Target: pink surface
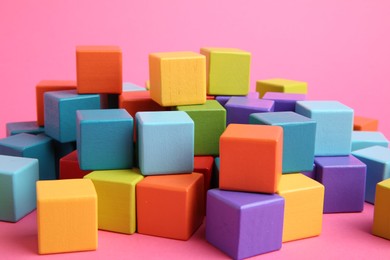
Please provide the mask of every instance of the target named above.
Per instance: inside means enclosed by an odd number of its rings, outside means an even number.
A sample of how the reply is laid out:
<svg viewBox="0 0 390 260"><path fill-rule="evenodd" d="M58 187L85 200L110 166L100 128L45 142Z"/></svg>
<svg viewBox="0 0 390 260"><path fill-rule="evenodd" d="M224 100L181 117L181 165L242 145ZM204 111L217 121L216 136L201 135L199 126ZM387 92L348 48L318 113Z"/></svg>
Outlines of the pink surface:
<svg viewBox="0 0 390 260"><path fill-rule="evenodd" d="M83 0L75 1L53 0L27 1L18 0L14 1L0 1L0 137L5 136L5 122L35 120L35 84L42 79L75 79L75 46L85 44L113 44L121 46L123 51L124 80L143 85L148 76L148 53L159 51L198 51L201 46L237 47L252 52L251 86L254 90L255 80L273 77L281 77L309 82L309 99L327 99L338 100L355 109L355 114L379 119L381 131L390 139L389 98L390 21L389 14L390 2L385 0L370 1L364 0L296 0L264 1L258 0L236 1L182 1L178 0L150 1L113 0L109 1ZM325 215L323 233L320 237L284 244L281 251L265 255L261 259L273 258L300 259L315 256L319 258L382 258L390 253L390 242L373 236L369 234L372 218L372 206L366 205L365 213ZM132 256L146 258L224 258L224 255L204 241L204 228L201 228L190 241L184 242L138 235L128 236L105 232L99 232L99 251L72 254L72 258L128 258ZM36 239L35 212L16 224L0 223L0 258L36 257ZM52 257L66 258L70 255L56 255Z"/></svg>

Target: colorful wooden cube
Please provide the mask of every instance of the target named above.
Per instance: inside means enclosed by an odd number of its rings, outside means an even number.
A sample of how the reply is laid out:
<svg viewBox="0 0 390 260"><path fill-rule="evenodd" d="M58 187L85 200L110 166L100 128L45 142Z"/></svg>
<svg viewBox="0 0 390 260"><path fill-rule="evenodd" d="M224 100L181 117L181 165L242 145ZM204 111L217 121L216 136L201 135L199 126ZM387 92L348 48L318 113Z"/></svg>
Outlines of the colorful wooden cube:
<svg viewBox="0 0 390 260"><path fill-rule="evenodd" d="M39 179L41 180L56 179L55 156L55 151L53 146L52 139L44 135L34 135L23 133L15 135L1 139L0 140L0 154L12 156L24 157L29 158L34 158L38 159L39 163Z"/></svg>
<svg viewBox="0 0 390 260"><path fill-rule="evenodd" d="M37 181L37 210L38 250L39 254L45 254L71 252L79 251L96 250L98 242L97 209L97 195L92 181L87 179L74 179L70 180Z"/></svg>
<svg viewBox="0 0 390 260"><path fill-rule="evenodd" d="M277 193L285 199L285 201L283 235L283 242L286 242L311 237L320 235L322 228L322 223L324 199L324 186L316 181L300 173L294 174L285 174L281 177Z"/></svg>
<svg viewBox="0 0 390 260"><path fill-rule="evenodd" d="M282 173L283 132L283 128L279 126L251 125L230 124L220 138L220 161L219 184L220 189L252 192L271 193L275 193Z"/></svg>
<svg viewBox="0 0 390 260"><path fill-rule="evenodd" d="M390 197L390 179L387 179L380 182L376 185L376 191L374 211L373 224L372 229L372 233L377 236L390 240L390 203L389 205Z"/></svg>
<svg viewBox="0 0 390 260"><path fill-rule="evenodd" d="M352 128L356 131L378 131L378 127L379 121L375 119L359 116L354 116L354 128Z"/></svg>
<svg viewBox="0 0 390 260"><path fill-rule="evenodd" d="M27 121L23 122L11 122L6 124L6 135L7 137L13 135L15 135L20 133L37 134L44 133L44 128L39 126L37 123L37 121Z"/></svg>
<svg viewBox="0 0 390 260"><path fill-rule="evenodd" d="M293 112L286 112L255 113L250 115L250 123L255 124L279 126L283 127L283 154L282 173L287 173L309 171L313 169L315 140L316 132L316 122L313 120Z"/></svg>
<svg viewBox="0 0 390 260"><path fill-rule="evenodd" d="M98 199L98 228L104 230L128 234L133 234L136 229L136 200L135 196L136 184L140 182L143 178L138 169L127 169L123 170L94 171L83 177L92 180L96 190Z"/></svg>
<svg viewBox="0 0 390 260"><path fill-rule="evenodd" d="M218 248L230 257L234 259L242 259L269 252L279 250L282 245L283 224L284 210L284 198L275 194L262 194L239 192L225 191L217 189L208 190L207 199L206 239L209 243Z"/></svg>
<svg viewBox="0 0 390 260"><path fill-rule="evenodd" d="M156 176L148 176L138 183L136 187L137 213L137 232L143 234L183 240L188 240L191 236L202 223L204 215L204 185L203 175L199 173L192 173L190 174Z"/></svg>
<svg viewBox="0 0 390 260"><path fill-rule="evenodd" d="M98 109L96 110L83 110L77 111L77 147L79 163L82 170L99 170L122 169L133 168L133 119L125 109L110 109L104 110Z"/></svg>
<svg viewBox="0 0 390 260"><path fill-rule="evenodd" d="M388 147L389 143L389 142L385 136L380 132L374 131L353 131L352 134L352 151L353 151L378 145L379 146Z"/></svg>
<svg viewBox="0 0 390 260"><path fill-rule="evenodd" d="M211 156L195 156L194 159L194 169L193 171L198 173L202 173L204 177L204 183L205 197L206 199L206 194L207 192L210 188L211 179L214 165L214 158Z"/></svg>
<svg viewBox="0 0 390 260"><path fill-rule="evenodd" d="M297 113L310 118L316 121L317 125L315 145L315 156L345 156L350 154L351 150L351 141L353 121L353 110L337 101L297 101L296 108Z"/></svg>
<svg viewBox="0 0 390 260"><path fill-rule="evenodd" d="M213 100L207 100L205 104L199 105L177 106L175 110L186 112L192 119L194 122L195 132L194 155L219 155L219 139L226 127L226 111L217 101Z"/></svg>
<svg viewBox="0 0 390 260"><path fill-rule="evenodd" d="M193 52L166 52L164 53L153 53L149 55L150 92L152 99L162 106L190 105L195 104L203 104L206 100L206 60L204 56Z"/></svg>
<svg viewBox="0 0 390 260"><path fill-rule="evenodd" d="M225 105L227 113L227 125L232 123L237 124L249 124L249 118L250 114L255 113L270 112L274 111L274 101L268 100L257 99L253 99L245 97L231 97Z"/></svg>
<svg viewBox="0 0 390 260"><path fill-rule="evenodd" d="M365 164L367 165L366 183L365 196L365 201L373 204L375 200L375 192L377 183L383 180L390 178L390 149L385 147L379 146L370 147L358 150L352 152L352 154Z"/></svg>
<svg viewBox="0 0 390 260"><path fill-rule="evenodd" d="M302 174L312 179L316 180L316 166L313 162L313 166L312 170L306 171L299 172Z"/></svg>
<svg viewBox="0 0 390 260"><path fill-rule="evenodd" d="M297 94L307 94L307 83L305 82L298 81L286 79L276 78L273 79L263 80L256 81L256 91L259 92L259 95L261 99L263 97L265 93L270 92L294 93Z"/></svg>
<svg viewBox="0 0 390 260"><path fill-rule="evenodd" d="M75 90L69 90L67 91L58 91L45 93L45 133L49 136L58 141L63 143L68 142L76 141L76 110L96 109L100 109L100 95L78 95Z"/></svg>
<svg viewBox="0 0 390 260"><path fill-rule="evenodd" d="M122 52L119 46L77 46L76 49L77 84L77 93L82 94L103 93L120 94L122 91Z"/></svg>
<svg viewBox="0 0 390 260"><path fill-rule="evenodd" d="M323 184L325 188L324 207L324 213L358 212L362 211L364 207L366 175L366 165L352 155L347 156L327 157L316 157L315 161L317 173L316 172L317 181Z"/></svg>
<svg viewBox="0 0 390 260"><path fill-rule="evenodd" d="M36 183L39 179L39 165L37 159L0 155L0 221L14 222L18 221L36 208Z"/></svg>
<svg viewBox="0 0 390 260"><path fill-rule="evenodd" d="M295 111L295 106L297 101L302 101L306 99L306 95L304 94L287 93L279 92L266 92L262 98L262 99L271 100L275 101L274 110L275 112L286 111Z"/></svg>
<svg viewBox="0 0 390 260"><path fill-rule="evenodd" d="M60 157L59 164L59 179L77 179L82 178L86 175L92 171L88 170L84 170L80 169L77 150L76 150L72 152L61 158Z"/></svg>
<svg viewBox="0 0 390 260"><path fill-rule="evenodd" d="M201 48L200 53L206 56L207 68L207 93L210 95L247 95L249 91L250 79L250 73L251 55L250 53L239 49L231 48Z"/></svg>
<svg viewBox="0 0 390 260"><path fill-rule="evenodd" d="M194 143L194 123L187 113L180 111L166 111L161 112L140 112L136 114L137 126L137 139L139 162L139 167L143 175L169 174L180 173L189 173L193 171Z"/></svg>
<svg viewBox="0 0 390 260"><path fill-rule="evenodd" d="M145 91L147 90L146 88L130 82L123 82L122 87L122 93L125 92L141 91Z"/></svg>
<svg viewBox="0 0 390 260"><path fill-rule="evenodd" d="M167 108L161 106L153 100L152 99L150 95L150 91L130 91L126 92L123 92L119 97L119 108L127 109L125 110L134 118L137 112L150 111L160 111L167 110Z"/></svg>

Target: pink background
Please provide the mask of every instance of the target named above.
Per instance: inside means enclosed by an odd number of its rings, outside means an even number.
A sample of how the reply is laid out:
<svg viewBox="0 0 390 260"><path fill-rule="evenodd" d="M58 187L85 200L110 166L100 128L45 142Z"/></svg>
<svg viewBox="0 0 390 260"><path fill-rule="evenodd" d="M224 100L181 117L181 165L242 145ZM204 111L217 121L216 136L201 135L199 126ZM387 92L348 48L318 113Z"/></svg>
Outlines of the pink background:
<svg viewBox="0 0 390 260"><path fill-rule="evenodd" d="M257 0L235 1L183 1L177 0L149 1L112 0L108 1L86 0L73 1L57 0L15 1L0 1L0 82L1 86L0 103L0 137L5 136L5 122L36 120L35 103L35 84L42 79L75 79L75 46L89 44L108 44L119 45L123 51L124 80L143 85L148 76L148 53L159 51L196 51L205 46L234 47L250 51L252 55L251 87L254 88L255 80L278 77L307 81L309 85L309 99L338 100L355 109L355 114L380 119L380 130L390 138L390 128L388 95L390 67L390 20L389 16L390 2L386 0L369 1L365 0L283 0L277 1ZM325 216L324 233L321 237L284 244L283 250L269 257L307 257L318 252L324 255L350 254L374 256L390 252L390 244L385 240L368 235L373 207L367 206L364 214L342 214ZM112 256L123 253L127 255L181 257L185 254L194 258L209 256L219 258L224 256L202 240L203 234L201 229L189 243L140 236L126 236L103 232L98 252L79 254L85 256ZM19 224L0 223L0 251L8 256L19 253L35 254L33 214Z"/></svg>

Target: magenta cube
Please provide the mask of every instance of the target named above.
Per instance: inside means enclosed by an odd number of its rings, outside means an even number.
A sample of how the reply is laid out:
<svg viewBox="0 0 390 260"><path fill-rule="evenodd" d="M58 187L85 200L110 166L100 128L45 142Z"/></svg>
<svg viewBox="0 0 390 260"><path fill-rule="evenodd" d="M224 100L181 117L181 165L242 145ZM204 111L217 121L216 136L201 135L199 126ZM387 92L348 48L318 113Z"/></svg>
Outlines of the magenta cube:
<svg viewBox="0 0 390 260"><path fill-rule="evenodd" d="M282 246L282 242L284 211L284 198L275 194L262 194L228 191L224 191L217 189L208 190L207 197L206 240L229 256L234 259L241 259L273 251L279 250Z"/></svg>
<svg viewBox="0 0 390 260"><path fill-rule="evenodd" d="M275 102L274 109L275 112L284 111L295 111L295 106L297 101L302 101L306 99L306 95L304 94L287 93L277 92L267 92L262 98L262 99L271 100Z"/></svg>
<svg viewBox="0 0 390 260"><path fill-rule="evenodd" d="M329 157L315 157L316 171L316 179L325 186L324 209L324 213L356 212L361 212L363 209L365 197L366 169L366 165L355 157L351 155L347 156Z"/></svg>
<svg viewBox="0 0 390 260"><path fill-rule="evenodd" d="M248 98L249 97L240 97L232 96L225 105L225 107L227 114L227 125L231 123L242 124L249 124L249 116L253 113L270 112L274 111L274 101L268 100Z"/></svg>

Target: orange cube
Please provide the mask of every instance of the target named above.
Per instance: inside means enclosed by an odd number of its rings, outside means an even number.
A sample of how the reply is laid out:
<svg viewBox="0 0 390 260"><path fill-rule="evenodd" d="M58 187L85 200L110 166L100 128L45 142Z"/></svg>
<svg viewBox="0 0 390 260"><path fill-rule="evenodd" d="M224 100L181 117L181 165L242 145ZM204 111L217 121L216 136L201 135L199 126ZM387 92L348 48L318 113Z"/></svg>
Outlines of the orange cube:
<svg viewBox="0 0 390 260"><path fill-rule="evenodd" d="M44 93L50 91L55 91L68 90L75 89L77 88L76 81L66 80L41 80L36 86L36 103L37 119L37 123L40 127L44 125Z"/></svg>
<svg viewBox="0 0 390 260"><path fill-rule="evenodd" d="M102 93L117 94L122 93L122 52L120 48L116 46L78 46L76 49L77 82L77 92L80 94L95 93L104 94Z"/></svg>
<svg viewBox="0 0 390 260"><path fill-rule="evenodd" d="M136 185L137 213L137 227L138 233L182 240L188 240L191 236L202 223L204 214L204 184L203 175L199 173L152 176L146 177Z"/></svg>
<svg viewBox="0 0 390 260"><path fill-rule="evenodd" d="M283 128L279 126L260 125L230 124L220 138L220 162L219 189L239 191L269 193L275 193L282 173Z"/></svg>
<svg viewBox="0 0 390 260"><path fill-rule="evenodd" d="M378 131L378 120L370 118L358 116L354 116L354 122L353 129L356 131Z"/></svg>
<svg viewBox="0 0 390 260"><path fill-rule="evenodd" d="M153 101L150 95L150 91L133 91L129 92L122 92L122 93L119 97L119 108L124 108L134 119L136 113L142 111L157 111L168 110L166 109L168 108L160 106L157 102Z"/></svg>

